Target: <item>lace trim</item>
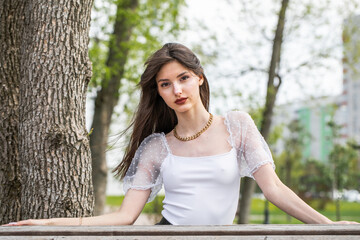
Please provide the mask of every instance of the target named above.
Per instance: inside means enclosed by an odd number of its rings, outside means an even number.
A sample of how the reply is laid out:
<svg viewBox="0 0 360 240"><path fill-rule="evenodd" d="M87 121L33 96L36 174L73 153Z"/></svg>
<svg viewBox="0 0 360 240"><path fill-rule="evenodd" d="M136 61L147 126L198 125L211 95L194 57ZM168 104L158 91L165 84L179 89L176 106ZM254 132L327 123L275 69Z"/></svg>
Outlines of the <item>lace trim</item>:
<svg viewBox="0 0 360 240"><path fill-rule="evenodd" d="M255 180L255 177L254 179L253 175L257 170L259 170L260 167L266 164L271 163L272 166L275 171L275 165L273 161L271 160L265 160L259 163L249 171L249 177L250 177Z"/></svg>
<svg viewBox="0 0 360 240"><path fill-rule="evenodd" d="M126 183L126 185L124 182L124 190L126 190L125 193L130 189L143 190L152 189L160 185L161 184L154 184L142 186L136 185L131 185L130 183Z"/></svg>
<svg viewBox="0 0 360 240"><path fill-rule="evenodd" d="M230 120L229 122L228 116L230 112L228 112L225 114L225 118L224 123L226 126L227 130L229 134L229 136L227 140L228 142L232 147L233 148L235 148L235 146L233 142L233 136L230 125Z"/></svg>
<svg viewBox="0 0 360 240"><path fill-rule="evenodd" d="M126 180L132 178L130 177L129 177L126 179L124 177L123 188L125 195L130 189L141 190L146 190L150 189L151 190L150 193L147 203L153 201L157 194L161 189L162 185L162 183L158 183L158 180L157 183L143 186L136 185L132 185L132 183L130 182L125 182L129 180Z"/></svg>

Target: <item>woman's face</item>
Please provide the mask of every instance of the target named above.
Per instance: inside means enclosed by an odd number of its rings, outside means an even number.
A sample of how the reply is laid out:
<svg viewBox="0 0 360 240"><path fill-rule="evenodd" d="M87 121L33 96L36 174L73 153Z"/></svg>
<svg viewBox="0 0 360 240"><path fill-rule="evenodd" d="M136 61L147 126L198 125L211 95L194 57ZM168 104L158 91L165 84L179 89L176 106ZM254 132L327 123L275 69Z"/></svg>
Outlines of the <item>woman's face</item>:
<svg viewBox="0 0 360 240"><path fill-rule="evenodd" d="M199 87L203 83L203 79L190 70L186 68L177 61L172 61L162 66L156 77L157 86L158 92L168 106L177 112L185 112L189 110L198 104L202 104L200 96Z"/></svg>

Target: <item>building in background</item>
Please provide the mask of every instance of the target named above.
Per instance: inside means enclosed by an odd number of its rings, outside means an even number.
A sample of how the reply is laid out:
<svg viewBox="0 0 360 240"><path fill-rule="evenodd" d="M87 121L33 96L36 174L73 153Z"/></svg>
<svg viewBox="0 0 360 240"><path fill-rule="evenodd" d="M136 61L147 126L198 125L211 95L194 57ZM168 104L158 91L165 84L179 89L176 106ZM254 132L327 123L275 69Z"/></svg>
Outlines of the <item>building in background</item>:
<svg viewBox="0 0 360 240"><path fill-rule="evenodd" d="M306 140L303 153L303 159L313 158L325 162L328 160L329 153L331 152L334 140L332 139L333 133L331 128L328 123L332 120L341 127L338 133L339 137L335 141L345 144L347 140L354 139L360 146L360 15L350 17L344 21L343 34L343 89L342 94L338 96L317 98L306 101L283 105L276 107L272 125L275 126L283 125L283 138L287 138L291 134L287 128L291 121L297 120L312 137ZM275 154L280 154L284 149L284 141L279 141L272 148Z"/></svg>
<svg viewBox="0 0 360 240"><path fill-rule="evenodd" d="M360 15L350 17L344 21L343 38L343 85L342 102L342 106L346 108L346 123L344 127L345 129L346 137L354 139L360 145Z"/></svg>
<svg viewBox="0 0 360 240"><path fill-rule="evenodd" d="M306 101L283 105L276 107L274 117L272 124L274 126L283 126L283 131L282 138L287 139L292 134L288 128L289 124L293 121L297 120L303 128L303 134L309 136L304 139L303 159L313 158L321 161L326 162L332 149L333 143L332 137L333 135L331 128L328 123L332 121L339 125L344 125L345 117L346 117L345 108L336 107L340 104L341 98L337 96L333 97L325 97L313 99ZM279 140L272 148L275 154L279 154L285 150L284 144L284 140ZM345 142L347 140L342 137L339 141ZM342 127L340 135L344 136Z"/></svg>

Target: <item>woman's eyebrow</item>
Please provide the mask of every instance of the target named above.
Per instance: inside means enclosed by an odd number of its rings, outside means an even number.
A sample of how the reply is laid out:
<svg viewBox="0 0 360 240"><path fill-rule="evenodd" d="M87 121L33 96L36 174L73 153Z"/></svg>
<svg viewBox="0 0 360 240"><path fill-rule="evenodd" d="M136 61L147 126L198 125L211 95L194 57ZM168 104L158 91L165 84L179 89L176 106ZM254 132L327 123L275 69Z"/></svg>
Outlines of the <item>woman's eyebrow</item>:
<svg viewBox="0 0 360 240"><path fill-rule="evenodd" d="M180 77L187 73L189 72L187 71L185 71L183 72L178 75L177 76L178 79Z"/></svg>
<svg viewBox="0 0 360 240"><path fill-rule="evenodd" d="M185 71L181 73L176 76L176 78L178 78L182 76L187 73L189 72L187 71ZM161 79L157 80L157 82L166 81L170 80L168 79Z"/></svg>

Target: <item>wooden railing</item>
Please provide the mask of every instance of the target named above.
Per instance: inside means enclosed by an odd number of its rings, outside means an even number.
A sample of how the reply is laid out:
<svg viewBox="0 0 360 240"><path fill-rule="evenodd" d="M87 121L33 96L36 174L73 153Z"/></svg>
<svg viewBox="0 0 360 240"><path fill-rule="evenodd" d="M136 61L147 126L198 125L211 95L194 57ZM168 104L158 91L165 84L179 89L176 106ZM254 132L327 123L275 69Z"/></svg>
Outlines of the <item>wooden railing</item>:
<svg viewBox="0 0 360 240"><path fill-rule="evenodd" d="M240 225L218 226L34 226L12 227L0 227L0 239L59 239L84 239L88 240L99 239L243 239L256 240L260 239L273 240L283 240L294 239L298 240L309 239L320 239L322 240L329 239L333 240L338 239L342 240L347 239L355 240L360 238L360 225L300 225Z"/></svg>

